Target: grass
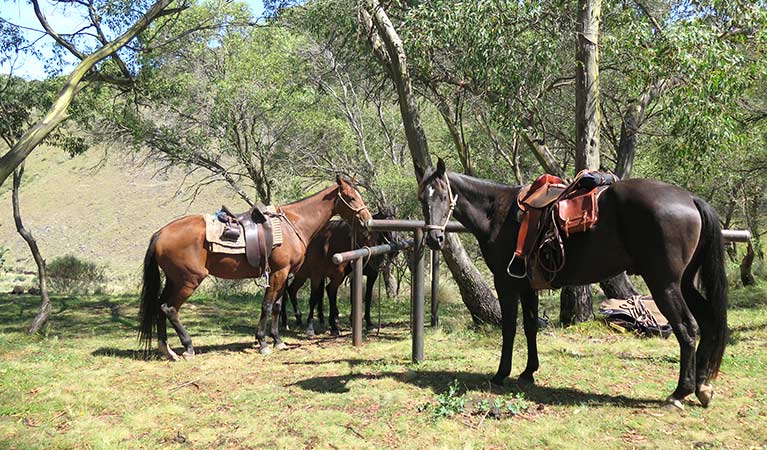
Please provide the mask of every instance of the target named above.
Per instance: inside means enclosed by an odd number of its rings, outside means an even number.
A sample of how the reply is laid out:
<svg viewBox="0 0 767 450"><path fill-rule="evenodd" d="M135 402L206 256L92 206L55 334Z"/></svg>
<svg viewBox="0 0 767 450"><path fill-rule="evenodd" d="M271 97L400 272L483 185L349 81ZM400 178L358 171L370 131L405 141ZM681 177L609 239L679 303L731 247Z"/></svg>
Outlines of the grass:
<svg viewBox="0 0 767 450"><path fill-rule="evenodd" d="M510 382L502 389L490 388L487 381L497 367L501 333L493 329L472 327L463 305L448 304L441 310L442 327L426 331L426 362L411 364L407 303L384 302L382 331L368 333L363 348L352 348L346 318L341 318L345 331L339 340L326 335L310 339L295 331L285 333L289 349L264 357L251 348L260 299L234 295L218 299L197 295L181 311L200 354L194 359L173 363L143 356L137 349L135 296L95 296L79 298L55 298L53 319L43 336L27 336L22 331L36 311L36 299L30 296L0 296L0 448L519 448L764 448L767 444L767 287L763 284L756 289L733 291L732 334L711 408L703 409L691 400L683 413L662 409L659 402L673 390L677 378L678 348L675 341L618 335L595 323L570 329L550 327L539 334L541 366L534 386ZM524 336L520 331L514 356L514 375L524 367ZM433 412L446 404L445 418ZM490 415L494 405L507 413Z"/></svg>

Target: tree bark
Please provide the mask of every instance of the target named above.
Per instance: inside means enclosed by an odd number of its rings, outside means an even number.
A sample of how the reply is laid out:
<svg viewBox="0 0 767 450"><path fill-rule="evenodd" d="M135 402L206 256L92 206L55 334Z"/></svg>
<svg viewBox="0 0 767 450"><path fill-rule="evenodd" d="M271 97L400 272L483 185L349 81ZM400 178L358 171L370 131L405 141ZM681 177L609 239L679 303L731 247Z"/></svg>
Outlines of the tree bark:
<svg viewBox="0 0 767 450"><path fill-rule="evenodd" d="M599 100L599 63L598 46L599 26L601 11L601 0L578 0L578 20L576 26L577 41L576 60L576 119L576 172L585 169L600 169L599 143L599 127L600 123ZM564 326L588 320L593 316L593 306L590 286L567 287L562 287L560 299L561 304L560 319Z"/></svg>
<svg viewBox="0 0 767 450"><path fill-rule="evenodd" d="M576 170L589 169L596 169L600 168L599 137L600 114L599 107L599 62L598 43L601 8L601 0L578 0L578 21L576 25L577 42L575 79L576 81Z"/></svg>
<svg viewBox="0 0 767 450"><path fill-rule="evenodd" d="M391 299L396 297L398 294L397 283L395 278L392 273L391 268L392 263L388 261L384 263L384 264L381 270L384 281L385 288L387 297Z"/></svg>
<svg viewBox="0 0 767 450"><path fill-rule="evenodd" d="M404 128L417 179L432 165L427 140L420 122L420 113L412 85L403 44L399 36L384 9L377 0L366 0L367 10L360 9L360 20L367 34L369 43L379 60L386 68L396 88ZM462 295L463 302L469 310L475 323L491 323L500 324L500 309L499 304L491 288L485 283L476 267L472 263L458 238L448 234L442 253Z"/></svg>
<svg viewBox="0 0 767 450"><path fill-rule="evenodd" d="M751 286L755 284L755 280L752 271L752 265L755 257L755 253L751 242L749 240L747 248L747 252L742 261L740 265L740 276L743 286Z"/></svg>
<svg viewBox="0 0 767 450"><path fill-rule="evenodd" d="M10 150L0 158L0 187L14 171L37 146L60 124L68 117L67 109L81 87L81 83L90 70L99 62L113 54L128 43L153 22L173 0L157 0L147 12L132 26L124 33L112 41L104 45L83 59L69 75L48 112L34 125L27 130Z"/></svg>
<svg viewBox="0 0 767 450"><path fill-rule="evenodd" d="M48 294L47 287L47 279L45 267L45 261L42 257L37 244L31 232L24 227L21 217L19 202L19 191L24 169L23 161L14 173L13 178L13 188L12 193L13 215L17 231L27 243L37 266L41 304L40 309L37 315L33 320L27 332L33 334L37 333L48 320L52 307Z"/></svg>
<svg viewBox="0 0 767 450"><path fill-rule="evenodd" d="M607 298L624 299L629 299L633 296L641 294L633 285L625 272L615 276L616 277L609 278L600 282L600 286Z"/></svg>
<svg viewBox="0 0 767 450"><path fill-rule="evenodd" d="M560 321L563 326L567 326L586 321L594 317L593 309L591 305L592 298L590 285L583 286L570 286L562 289L560 298L561 302L560 317ZM584 303L589 302L587 307Z"/></svg>

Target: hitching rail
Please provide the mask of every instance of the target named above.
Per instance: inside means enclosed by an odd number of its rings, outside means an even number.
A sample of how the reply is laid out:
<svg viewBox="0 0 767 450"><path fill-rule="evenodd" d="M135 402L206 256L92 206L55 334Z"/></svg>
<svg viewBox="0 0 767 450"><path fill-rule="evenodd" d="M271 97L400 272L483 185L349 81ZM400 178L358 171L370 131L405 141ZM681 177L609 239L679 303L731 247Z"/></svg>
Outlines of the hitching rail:
<svg viewBox="0 0 767 450"><path fill-rule="evenodd" d="M362 279L365 260L373 256L389 253L414 247L411 274L411 314L412 358L413 362L421 362L424 358L424 260L425 253L424 238L425 221L420 220L382 220L370 219L365 226L372 231L406 231L413 232L413 239L395 242L333 254L332 261L336 264L352 261L353 266L351 295L352 299L352 325L353 345L357 347L362 346L363 291ZM435 327L438 323L439 287L439 251L432 251L431 304L431 325ZM735 230L723 229L722 233L724 242L748 242L752 236L748 230ZM466 228L458 222L452 221L447 224L445 232L468 232Z"/></svg>

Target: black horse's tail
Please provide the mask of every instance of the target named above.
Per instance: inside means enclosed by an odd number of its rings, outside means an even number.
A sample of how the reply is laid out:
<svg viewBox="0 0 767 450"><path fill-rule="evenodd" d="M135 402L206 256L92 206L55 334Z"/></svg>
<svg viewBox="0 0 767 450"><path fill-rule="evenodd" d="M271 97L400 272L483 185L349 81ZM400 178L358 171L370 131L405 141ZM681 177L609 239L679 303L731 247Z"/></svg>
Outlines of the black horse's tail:
<svg viewBox="0 0 767 450"><path fill-rule="evenodd" d="M160 311L160 303L159 298L161 286L161 280L160 273L155 253L155 248L159 233L155 233L151 239L145 256L143 268L143 278L139 317L140 324L139 339L145 350L151 349L152 338Z"/></svg>
<svg viewBox="0 0 767 450"><path fill-rule="evenodd" d="M694 202L701 216L702 224L700 239L698 244L700 275L706 298L702 305L697 305L708 319L709 333L711 333L712 345L708 363L707 381L716 378L721 364L728 337L727 315L728 301L728 283L725 271L724 243L718 215L708 203L695 196ZM697 364L707 364L703 360Z"/></svg>

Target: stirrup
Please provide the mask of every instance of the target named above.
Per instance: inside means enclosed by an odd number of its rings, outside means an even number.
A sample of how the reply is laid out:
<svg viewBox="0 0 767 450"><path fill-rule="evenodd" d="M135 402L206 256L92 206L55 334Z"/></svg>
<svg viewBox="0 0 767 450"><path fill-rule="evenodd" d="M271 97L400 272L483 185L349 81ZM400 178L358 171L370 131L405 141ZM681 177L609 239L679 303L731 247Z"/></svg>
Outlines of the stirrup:
<svg viewBox="0 0 767 450"><path fill-rule="evenodd" d="M511 267L516 257L516 253L513 253L512 257L509 262L506 269L507 273L510 277L520 279L525 278L527 277L527 273L526 264L523 264L523 271L521 274L513 273L511 271Z"/></svg>

